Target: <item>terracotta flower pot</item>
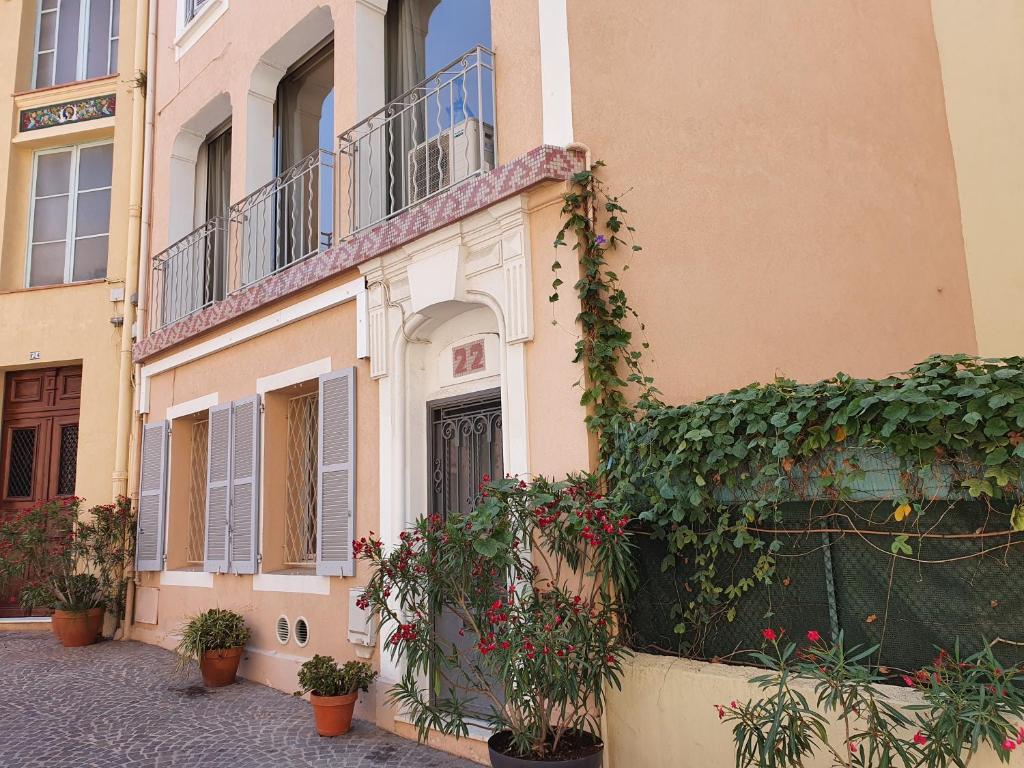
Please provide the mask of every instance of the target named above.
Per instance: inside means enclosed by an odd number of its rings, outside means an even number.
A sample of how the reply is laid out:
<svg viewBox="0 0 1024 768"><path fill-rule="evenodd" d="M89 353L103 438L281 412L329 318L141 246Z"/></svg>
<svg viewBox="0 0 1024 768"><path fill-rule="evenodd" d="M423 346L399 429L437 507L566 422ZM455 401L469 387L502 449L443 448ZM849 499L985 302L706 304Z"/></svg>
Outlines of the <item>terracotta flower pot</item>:
<svg viewBox="0 0 1024 768"><path fill-rule="evenodd" d="M52 628L64 647L80 647L92 644L96 641L97 631L95 620L88 611L69 611L55 610L51 618L51 624Z"/></svg>
<svg viewBox="0 0 1024 768"><path fill-rule="evenodd" d="M576 737L578 753L585 753L567 759L541 760L515 757L504 753L510 743L509 731L502 731L493 735L488 741L488 751L492 768L601 768L603 761L603 744L601 740L589 733L579 731Z"/></svg>
<svg viewBox="0 0 1024 768"><path fill-rule="evenodd" d="M87 612L92 630L93 637L98 638L101 634L105 613L105 609L101 607L90 609Z"/></svg>
<svg viewBox="0 0 1024 768"><path fill-rule="evenodd" d="M310 693L310 701L312 706L316 728L319 735L323 737L334 737L346 733L350 728L358 693L349 694L338 696L321 696Z"/></svg>
<svg viewBox="0 0 1024 768"><path fill-rule="evenodd" d="M238 648L213 650L204 652L200 660L200 669L204 685L211 688L225 686L234 683L243 648Z"/></svg>

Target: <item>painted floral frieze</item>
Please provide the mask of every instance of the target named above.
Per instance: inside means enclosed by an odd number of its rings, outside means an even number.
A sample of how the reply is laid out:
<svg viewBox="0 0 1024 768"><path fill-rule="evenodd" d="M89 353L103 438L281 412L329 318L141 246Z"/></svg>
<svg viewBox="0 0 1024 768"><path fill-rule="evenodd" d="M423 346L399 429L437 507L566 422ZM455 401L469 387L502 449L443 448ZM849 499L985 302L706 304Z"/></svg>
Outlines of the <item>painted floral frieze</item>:
<svg viewBox="0 0 1024 768"><path fill-rule="evenodd" d="M116 94L103 95L24 110L20 111L20 131L24 132L115 116Z"/></svg>

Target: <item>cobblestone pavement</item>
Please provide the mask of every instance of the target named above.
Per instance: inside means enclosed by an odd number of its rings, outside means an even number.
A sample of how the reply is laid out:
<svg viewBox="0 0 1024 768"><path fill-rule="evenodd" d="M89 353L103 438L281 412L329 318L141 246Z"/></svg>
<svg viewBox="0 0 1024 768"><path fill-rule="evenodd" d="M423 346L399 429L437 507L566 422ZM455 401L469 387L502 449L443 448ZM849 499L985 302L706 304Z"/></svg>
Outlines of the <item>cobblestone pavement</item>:
<svg viewBox="0 0 1024 768"><path fill-rule="evenodd" d="M107 642L84 648L63 649L49 632L0 632L0 768L163 768L173 766L199 766L206 768L363 768L378 766L410 768L470 768L477 765L395 736L359 720L346 736L321 739L315 732L308 702L245 680L222 689L203 689L196 672L184 677L173 675L174 655L153 646L131 642Z"/></svg>

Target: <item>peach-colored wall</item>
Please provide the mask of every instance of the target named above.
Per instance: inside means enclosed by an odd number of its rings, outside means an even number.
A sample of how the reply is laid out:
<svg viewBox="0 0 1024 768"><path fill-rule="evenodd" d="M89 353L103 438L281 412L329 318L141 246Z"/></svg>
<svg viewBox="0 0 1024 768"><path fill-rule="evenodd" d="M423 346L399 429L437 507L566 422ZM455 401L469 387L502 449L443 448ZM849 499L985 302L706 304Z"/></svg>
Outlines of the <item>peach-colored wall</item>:
<svg viewBox="0 0 1024 768"><path fill-rule="evenodd" d="M358 404L357 441L356 536L364 536L377 525L378 473L377 401L376 384L368 378L368 365L356 359L355 302L350 302L153 377L149 421L163 419L167 407L216 392L221 404L256 394L257 379L330 357L332 370L357 367L356 395ZM355 578L331 578L331 595L315 595L253 591L251 576L214 575L214 589L160 585L160 574L141 573L142 586L160 588L158 626L137 625L134 638L166 645L185 617L214 606L238 610L247 616L255 629L251 646L256 652L285 652L273 635L274 622L282 611L293 619L302 614L310 623L312 640L304 650L292 645L287 651L300 661L319 651L349 660L355 653L347 641L347 590L365 583L365 575L358 566ZM173 513L169 526L171 540L178 544L187 506L179 503L187 488L186 477L174 456L169 494ZM259 672L267 681L286 689L296 681L287 677L298 668L293 657ZM282 511L279 505L266 505L260 510L266 525L278 524ZM263 448L280 459L280 445Z"/></svg>
<svg viewBox="0 0 1024 768"><path fill-rule="evenodd" d="M940 70L928 1L846 0L816 5L813 14L798 2L709 2L631 3L627 14L618 0L568 0L574 135L609 165L602 173L613 192L621 193L643 250L623 282L648 329L654 373L667 401L678 402L780 374L810 381L841 370L873 376L902 369L934 352L976 352L952 153L947 129Z"/></svg>

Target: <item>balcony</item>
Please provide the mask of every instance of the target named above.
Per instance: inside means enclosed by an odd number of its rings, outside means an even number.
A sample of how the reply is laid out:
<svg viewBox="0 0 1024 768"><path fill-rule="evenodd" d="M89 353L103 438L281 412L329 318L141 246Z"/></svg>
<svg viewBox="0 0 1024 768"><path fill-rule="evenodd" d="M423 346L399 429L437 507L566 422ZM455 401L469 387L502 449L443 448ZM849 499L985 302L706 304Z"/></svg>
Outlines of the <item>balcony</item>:
<svg viewBox="0 0 1024 768"><path fill-rule="evenodd" d="M211 220L153 258L148 334L135 344L134 359L143 362L180 343L232 321L257 308L295 293L544 182L563 181L579 169L582 158L576 151L542 145L497 167L492 52L478 46L340 136L338 153L319 150L234 205L220 218Z"/></svg>
<svg viewBox="0 0 1024 768"><path fill-rule="evenodd" d="M151 332L179 321L276 273L328 249L334 242L334 155L321 150L312 153L271 181L230 207L226 216L211 219L155 257L153 261Z"/></svg>
<svg viewBox="0 0 1024 768"><path fill-rule="evenodd" d="M345 189L349 237L374 226L495 167L496 155L494 75L494 53L478 45L339 136L339 162Z"/></svg>

